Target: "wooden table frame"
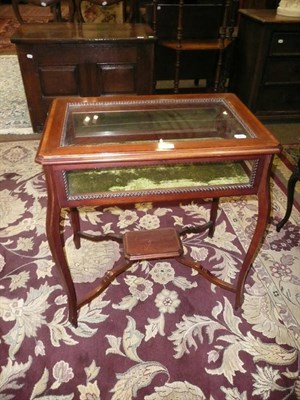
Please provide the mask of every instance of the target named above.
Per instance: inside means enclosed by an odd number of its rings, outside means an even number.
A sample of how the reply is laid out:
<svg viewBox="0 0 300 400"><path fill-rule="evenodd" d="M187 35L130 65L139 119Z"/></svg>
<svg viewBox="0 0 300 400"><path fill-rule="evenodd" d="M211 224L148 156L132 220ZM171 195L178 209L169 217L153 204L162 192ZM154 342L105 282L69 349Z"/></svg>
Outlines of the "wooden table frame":
<svg viewBox="0 0 300 400"><path fill-rule="evenodd" d="M47 218L47 237L55 263L61 275L63 285L68 296L69 320L76 327L78 323L78 310L105 290L113 279L132 265L136 261L144 259L174 258L182 264L192 268L211 282L225 289L235 293L235 307L238 308L242 305L245 280L263 238L270 210L270 199L269 178L273 155L280 151L278 142L242 103L232 94L211 94L207 95L133 96L111 98L110 100L98 98L74 99L58 99L53 102L36 160L43 165L46 178L48 195ZM132 105L143 108L154 101L161 105L170 102L179 107L181 103L187 102L196 103L201 100L220 99L226 101L243 123L255 133L255 137L250 137L242 140L226 139L216 147L216 142L209 140L190 143L175 143L175 149L158 152L154 144L131 144L113 145L110 153L105 151L103 145L87 146L78 145L72 146L62 146L62 138L65 125L66 112L69 104L91 104L100 107L104 104ZM246 185L217 186L199 190L147 191L133 192L125 196L98 197L70 196L67 192L64 176L66 171L93 169L128 165L132 167L142 165L166 163L187 163L196 161L203 163L246 160L255 160L253 179ZM164 249L158 247L151 232L143 233L153 243L149 254L142 254L139 247L134 245L126 235L92 236L81 231L79 215L77 208L81 206L98 206L188 199L200 199L213 198L210 219L204 226L192 228L188 227L179 232L172 229L161 230L160 234L165 235L169 240L170 253L167 245ZM209 228L209 236L213 236L218 206L219 197L247 195L257 195L258 205L258 216L256 226L238 276L236 286L218 278L191 258L183 255L179 237L189 232L199 232ZM124 257L102 278L99 286L90 292L82 299L78 300L74 284L64 252L64 240L60 225L61 208L69 208L71 223L73 228L75 248L79 248L81 238L97 241L112 239L124 244L125 250ZM138 241L137 235L134 241Z"/></svg>

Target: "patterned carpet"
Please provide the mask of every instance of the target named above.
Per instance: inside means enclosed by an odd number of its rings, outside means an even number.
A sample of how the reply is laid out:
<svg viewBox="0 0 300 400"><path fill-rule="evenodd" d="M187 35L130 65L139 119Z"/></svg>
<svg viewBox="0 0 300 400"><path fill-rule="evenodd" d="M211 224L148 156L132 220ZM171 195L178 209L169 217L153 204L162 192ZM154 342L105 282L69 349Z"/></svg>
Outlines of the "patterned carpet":
<svg viewBox="0 0 300 400"><path fill-rule="evenodd" d="M10 39L12 35L17 29L19 27L19 23L16 18L12 9L11 3L5 5L1 4L0 7L0 54L16 54L15 45L10 42ZM51 14L48 7L38 7L22 3L20 5L20 10L21 14L25 21L30 22L36 22L43 23L47 22L51 18Z"/></svg>
<svg viewBox="0 0 300 400"><path fill-rule="evenodd" d="M1 81L0 90L0 134L22 134L33 133L30 120L21 74L17 57L16 55L2 55L0 58L0 83Z"/></svg>
<svg viewBox="0 0 300 400"><path fill-rule="evenodd" d="M72 327L67 320L66 298L49 251L45 233L46 193L43 171L34 161L38 141L27 141L0 143L0 229L0 316L1 322L0 371L0 398L4 400L12 399L149 400L289 400L300 399L299 361L300 339L299 258L300 226L299 204L295 204L291 218L278 234L275 227L284 214L286 203L286 180L291 172L287 165L276 157L271 183L272 197L272 213L265 240L247 280L245 300L241 310L233 310L233 296L202 279L190 269L180 266L171 260L136 263L131 269L119 277L102 295L80 311L78 328ZM251 197L232 200L222 200L214 238L210 239L205 233L186 236L183 244L186 251L215 273L231 281L236 279L239 266L253 230L257 208L256 199ZM208 216L209 203L194 202L179 204L139 204L129 209L111 207L104 210L81 209L81 218L85 230L107 232L146 229L203 222ZM83 241L81 250L74 249L67 213L63 213L66 251L74 279L80 287L86 289L95 283L99 272L103 275L122 254L119 246L109 241L98 243Z"/></svg>
<svg viewBox="0 0 300 400"><path fill-rule="evenodd" d="M16 52L15 45L10 42L10 39L12 35L16 30L18 28L19 24L15 19L9 18L4 18L0 17L0 54L15 54Z"/></svg>

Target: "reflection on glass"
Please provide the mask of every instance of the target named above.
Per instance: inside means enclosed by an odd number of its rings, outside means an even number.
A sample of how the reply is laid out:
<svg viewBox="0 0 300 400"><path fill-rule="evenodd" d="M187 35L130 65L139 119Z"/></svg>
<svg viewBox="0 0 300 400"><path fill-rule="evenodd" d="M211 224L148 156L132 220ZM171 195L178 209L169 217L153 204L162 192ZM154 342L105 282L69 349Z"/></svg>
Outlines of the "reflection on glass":
<svg viewBox="0 0 300 400"><path fill-rule="evenodd" d="M235 138L236 139L244 139L252 136L251 132L233 113L229 108L227 109L223 103L217 104L208 103L197 106L190 106L185 108L165 107L161 109L155 108L149 108L146 110L100 110L87 108L86 112L82 106L78 109L72 108L68 116L64 145L70 145L78 143L84 144L111 143L122 143L172 141L203 140L207 139L214 140Z"/></svg>

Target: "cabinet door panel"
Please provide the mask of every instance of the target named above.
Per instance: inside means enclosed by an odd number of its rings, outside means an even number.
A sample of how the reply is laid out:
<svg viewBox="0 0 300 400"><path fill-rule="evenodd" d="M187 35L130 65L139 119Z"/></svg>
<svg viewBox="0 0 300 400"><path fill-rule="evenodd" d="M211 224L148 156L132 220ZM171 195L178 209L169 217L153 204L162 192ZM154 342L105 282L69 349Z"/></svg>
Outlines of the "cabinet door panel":
<svg viewBox="0 0 300 400"><path fill-rule="evenodd" d="M133 64L104 64L100 63L94 64L83 63L78 65L79 77L79 92L80 96L84 97L105 95L118 94L135 94L137 90L136 87L136 66Z"/></svg>
<svg viewBox="0 0 300 400"><path fill-rule="evenodd" d="M135 65L131 64L124 64L116 65L118 64L108 65L109 64L99 65L102 85L102 94L106 95L111 94L136 94L136 84L135 86L136 78L136 70Z"/></svg>
<svg viewBox="0 0 300 400"><path fill-rule="evenodd" d="M64 96L74 96L78 95L78 86L77 82L78 78L78 72L76 66L43 66L39 68L39 73L40 79L41 89L43 96L49 96L53 97Z"/></svg>

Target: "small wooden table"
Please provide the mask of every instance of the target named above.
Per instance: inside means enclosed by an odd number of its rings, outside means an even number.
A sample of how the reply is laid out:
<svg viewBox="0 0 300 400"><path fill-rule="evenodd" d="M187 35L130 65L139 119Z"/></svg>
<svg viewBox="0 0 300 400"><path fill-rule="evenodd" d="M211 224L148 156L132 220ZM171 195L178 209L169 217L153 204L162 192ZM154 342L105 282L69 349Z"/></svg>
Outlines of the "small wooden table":
<svg viewBox="0 0 300 400"><path fill-rule="evenodd" d="M76 327L78 310L102 292L114 278L138 260L168 258L174 258L181 263L196 270L211 282L236 294L235 307L241 306L245 280L263 237L270 209L269 182L270 167L273 155L279 152L279 144L269 132L243 104L233 94L209 94L203 95L137 96L80 99L76 98L57 99L53 102L36 160L44 166L48 189L47 232L49 244L57 267L60 271L68 298L70 322ZM190 232L198 232L208 229L208 235L213 236L219 198L226 196L249 195L258 195L258 218L254 233L242 264L236 285L225 282L215 276L198 262L183 254L180 236ZM210 218L205 225L194 227L185 227L179 231L172 227L153 231L128 232L123 236L116 234L105 236L95 236L81 231L77 207L111 205L150 201L193 199L212 198ZM97 241L112 239L124 245L124 258L119 262L102 278L99 286L79 301L64 252L64 240L60 231L60 208L69 208L74 235L75 246L79 249L81 238Z"/></svg>

